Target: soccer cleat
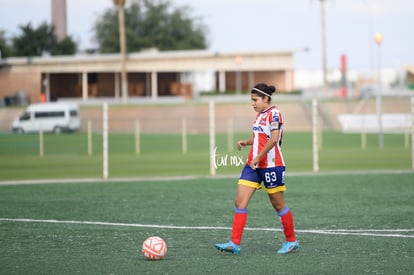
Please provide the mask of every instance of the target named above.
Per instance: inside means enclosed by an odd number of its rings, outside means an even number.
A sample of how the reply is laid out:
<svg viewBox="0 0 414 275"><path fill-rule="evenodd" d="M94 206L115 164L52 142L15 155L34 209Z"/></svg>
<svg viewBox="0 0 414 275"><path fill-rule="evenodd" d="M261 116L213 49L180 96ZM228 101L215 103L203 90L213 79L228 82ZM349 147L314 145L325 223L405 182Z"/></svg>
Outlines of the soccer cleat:
<svg viewBox="0 0 414 275"><path fill-rule="evenodd" d="M299 249L300 247L298 241L293 241L295 242L284 242L282 246L277 252L279 254L286 254L294 251Z"/></svg>
<svg viewBox="0 0 414 275"><path fill-rule="evenodd" d="M219 250L223 252L223 251L233 253L231 254L239 255L241 250L241 248L240 246L235 244L231 241L228 241L230 242L219 244L215 244L215 247Z"/></svg>

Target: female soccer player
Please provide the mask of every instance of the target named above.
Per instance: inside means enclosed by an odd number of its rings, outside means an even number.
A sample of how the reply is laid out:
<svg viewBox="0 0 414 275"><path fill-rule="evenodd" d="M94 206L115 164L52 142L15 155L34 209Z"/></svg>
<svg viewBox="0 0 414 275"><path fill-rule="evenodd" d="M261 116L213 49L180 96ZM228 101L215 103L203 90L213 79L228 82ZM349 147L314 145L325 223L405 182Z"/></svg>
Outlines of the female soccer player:
<svg viewBox="0 0 414 275"><path fill-rule="evenodd" d="M269 86L263 83L258 83L251 91L251 99L253 108L257 113L256 118L253 124L253 133L251 139L238 141L237 145L238 151L246 146L251 145L251 147L246 164L242 171L238 184L235 202L235 209L233 219L231 239L228 243L214 244L218 250L229 252L237 255L240 254L242 236L247 219L247 209L249 202L256 190L261 189L262 181L271 203L279 217L286 240L276 253L285 254L296 250L300 247L294 232L294 225L292 213L284 201L284 192L286 189L284 181L285 165L281 149L283 130L282 128L283 122L282 116L277 107L271 104L272 95L276 90L274 86Z"/></svg>

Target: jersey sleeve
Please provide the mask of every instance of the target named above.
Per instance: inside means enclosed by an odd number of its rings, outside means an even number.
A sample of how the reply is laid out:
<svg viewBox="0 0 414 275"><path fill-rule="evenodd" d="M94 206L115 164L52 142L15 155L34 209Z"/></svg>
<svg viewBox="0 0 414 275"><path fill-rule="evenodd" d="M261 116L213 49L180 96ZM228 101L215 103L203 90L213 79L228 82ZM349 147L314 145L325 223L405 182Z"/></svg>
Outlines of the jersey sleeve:
<svg viewBox="0 0 414 275"><path fill-rule="evenodd" d="M276 130L280 130L283 123L283 120L281 114L278 110L273 110L272 114L269 117L270 121L270 129L271 131Z"/></svg>

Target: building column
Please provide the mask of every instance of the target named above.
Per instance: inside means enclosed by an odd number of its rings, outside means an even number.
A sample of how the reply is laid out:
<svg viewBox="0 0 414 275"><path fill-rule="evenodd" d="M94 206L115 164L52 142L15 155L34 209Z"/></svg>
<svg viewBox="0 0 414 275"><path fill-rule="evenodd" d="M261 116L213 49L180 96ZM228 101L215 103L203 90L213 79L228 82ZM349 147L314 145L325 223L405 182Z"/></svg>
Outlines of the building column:
<svg viewBox="0 0 414 275"><path fill-rule="evenodd" d="M240 94L242 90L242 72L239 70L238 69L235 73L235 80L236 94Z"/></svg>
<svg viewBox="0 0 414 275"><path fill-rule="evenodd" d="M88 76L87 72L83 71L85 72L82 72L82 98L83 100L87 100L88 98Z"/></svg>
<svg viewBox="0 0 414 275"><path fill-rule="evenodd" d="M152 71L151 74L151 91L152 99L154 99L154 100L158 98L158 84L157 86L158 81L157 77L157 73L156 71Z"/></svg>
<svg viewBox="0 0 414 275"><path fill-rule="evenodd" d="M292 70L286 70L285 73L285 84L286 82L285 90L288 91L292 91L293 89L293 75Z"/></svg>
<svg viewBox="0 0 414 275"><path fill-rule="evenodd" d="M221 71L223 70L219 71L219 91L220 93L224 93L226 89L226 82L225 71Z"/></svg>
<svg viewBox="0 0 414 275"><path fill-rule="evenodd" d="M147 72L145 74L146 78L145 85L145 97L148 97L151 92L151 78L152 74Z"/></svg>
<svg viewBox="0 0 414 275"><path fill-rule="evenodd" d="M45 88L45 96L46 101L50 101L51 97L50 99L50 75L51 74L47 73L46 72L44 82L43 84Z"/></svg>
<svg viewBox="0 0 414 275"><path fill-rule="evenodd" d="M248 80L249 90L253 88L254 87L256 83L255 82L255 75L253 71L249 71L248 74Z"/></svg>
<svg viewBox="0 0 414 275"><path fill-rule="evenodd" d="M120 95L120 77L119 73L115 73L114 76L114 90L115 98L118 99L119 99Z"/></svg>

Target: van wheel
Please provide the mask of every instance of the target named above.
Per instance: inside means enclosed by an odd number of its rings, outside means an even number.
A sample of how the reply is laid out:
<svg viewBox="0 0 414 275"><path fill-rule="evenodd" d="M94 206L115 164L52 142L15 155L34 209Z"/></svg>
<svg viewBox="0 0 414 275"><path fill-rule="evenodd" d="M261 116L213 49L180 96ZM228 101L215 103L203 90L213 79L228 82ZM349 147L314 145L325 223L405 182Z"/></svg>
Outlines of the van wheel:
<svg viewBox="0 0 414 275"><path fill-rule="evenodd" d="M24 130L22 128L18 128L14 130L14 132L20 134L24 134Z"/></svg>
<svg viewBox="0 0 414 275"><path fill-rule="evenodd" d="M60 127L55 127L53 131L55 134L59 134L62 133L62 128Z"/></svg>

